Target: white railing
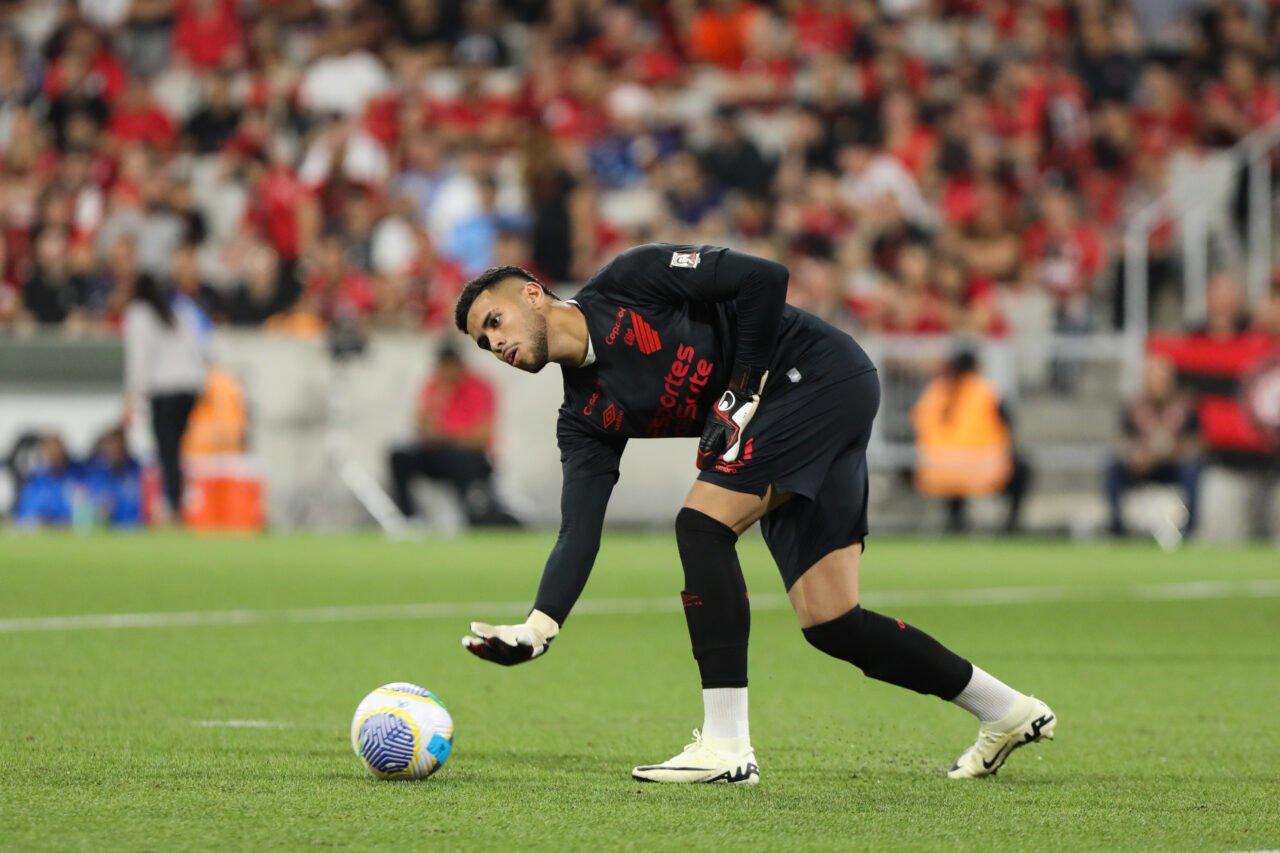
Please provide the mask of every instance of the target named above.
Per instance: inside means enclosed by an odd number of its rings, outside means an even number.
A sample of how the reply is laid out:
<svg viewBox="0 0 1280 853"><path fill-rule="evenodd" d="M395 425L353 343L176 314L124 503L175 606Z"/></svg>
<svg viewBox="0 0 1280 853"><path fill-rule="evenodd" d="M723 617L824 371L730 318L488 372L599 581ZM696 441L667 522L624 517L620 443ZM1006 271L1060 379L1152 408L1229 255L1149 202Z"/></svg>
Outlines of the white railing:
<svg viewBox="0 0 1280 853"><path fill-rule="evenodd" d="M1226 223L1214 221L1214 212L1195 198L1181 200L1176 186L1130 217L1124 231L1124 292L1125 389L1134 392L1139 385L1143 350L1149 329L1148 255L1150 238L1155 229L1167 222L1176 225L1180 237L1183 262L1183 317L1188 324L1204 319L1210 268L1210 244L1215 226L1232 229L1230 206L1217 212L1228 219ZM1271 190L1271 155L1280 145L1280 115L1249 134L1222 155L1229 164L1229 180L1235 182L1242 171L1246 173L1248 205L1245 233L1245 279L1247 296L1251 303L1264 297L1269 287L1272 263L1272 232L1274 199Z"/></svg>
<svg viewBox="0 0 1280 853"><path fill-rule="evenodd" d="M910 336L899 335L859 336L859 341L878 366L882 391L880 411L868 455L880 469L910 466L914 459L915 450L909 410L941 364L963 346L977 354L981 373L995 386L1012 411L1019 443L1038 469L1060 471L1097 471L1111 448L1112 429L1123 394L1121 383L1127 362L1126 338L1119 334L1095 333L1084 336L1057 334L1016 338L968 338L946 335ZM1041 435L1023 416L1032 414L1047 401L1071 402L1075 408L1062 414L1069 422L1059 422L1052 436ZM1093 375L1078 382L1089 389L1054 389L1049 377L1056 368L1079 372L1093 369Z"/></svg>

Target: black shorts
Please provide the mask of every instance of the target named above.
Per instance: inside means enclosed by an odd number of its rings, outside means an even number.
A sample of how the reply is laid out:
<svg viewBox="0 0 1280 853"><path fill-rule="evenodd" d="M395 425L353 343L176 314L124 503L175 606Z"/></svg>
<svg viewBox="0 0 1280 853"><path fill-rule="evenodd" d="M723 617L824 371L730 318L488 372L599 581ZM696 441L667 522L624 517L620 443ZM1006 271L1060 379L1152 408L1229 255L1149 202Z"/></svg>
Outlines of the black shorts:
<svg viewBox="0 0 1280 853"><path fill-rule="evenodd" d="M747 428L741 459L733 464L701 472L699 480L739 492L762 495L772 486L776 494L792 494L788 501L761 520L762 533L788 590L810 567L827 554L863 540L868 533L868 480L866 450L880 399L879 379L874 368L851 375L835 370L825 372L812 364L798 382L788 384L781 393L770 395L768 386L760 409Z"/></svg>

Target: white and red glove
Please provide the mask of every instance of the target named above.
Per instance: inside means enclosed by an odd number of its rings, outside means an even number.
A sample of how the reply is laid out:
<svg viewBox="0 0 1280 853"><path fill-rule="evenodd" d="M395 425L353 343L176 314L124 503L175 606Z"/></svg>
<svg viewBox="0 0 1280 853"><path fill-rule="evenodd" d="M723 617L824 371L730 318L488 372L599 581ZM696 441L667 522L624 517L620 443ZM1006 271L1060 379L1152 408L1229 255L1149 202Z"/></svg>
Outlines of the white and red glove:
<svg viewBox="0 0 1280 853"><path fill-rule="evenodd" d="M708 415L699 444L697 456L697 467L701 470L709 469L721 461L730 463L737 460L741 451L744 431L758 408L762 391L768 376L768 371L735 366L730 384Z"/></svg>

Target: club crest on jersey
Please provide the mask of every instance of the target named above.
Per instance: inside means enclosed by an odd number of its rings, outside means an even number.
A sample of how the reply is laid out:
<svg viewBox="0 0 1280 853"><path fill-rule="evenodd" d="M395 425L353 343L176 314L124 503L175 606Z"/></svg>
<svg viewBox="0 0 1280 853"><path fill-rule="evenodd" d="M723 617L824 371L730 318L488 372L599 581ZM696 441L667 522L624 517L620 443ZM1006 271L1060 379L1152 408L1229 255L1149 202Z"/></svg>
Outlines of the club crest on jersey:
<svg viewBox="0 0 1280 853"><path fill-rule="evenodd" d="M620 337L627 347L637 347L646 355L651 355L662 348L661 340L656 330L635 311L619 307L615 322L610 332L606 335L605 344L611 347ZM623 322L629 318L631 327L622 333Z"/></svg>
<svg viewBox="0 0 1280 853"><path fill-rule="evenodd" d="M693 269L697 268L700 262L700 253L696 251L692 252L673 252L669 266L673 268L684 268Z"/></svg>

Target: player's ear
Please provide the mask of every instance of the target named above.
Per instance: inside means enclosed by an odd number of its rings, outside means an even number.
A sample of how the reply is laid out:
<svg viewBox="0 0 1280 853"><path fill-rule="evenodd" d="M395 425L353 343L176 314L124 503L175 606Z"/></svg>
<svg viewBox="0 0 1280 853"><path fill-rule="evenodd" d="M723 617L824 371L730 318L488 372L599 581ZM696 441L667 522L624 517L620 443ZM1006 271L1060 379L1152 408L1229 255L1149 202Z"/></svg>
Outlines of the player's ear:
<svg viewBox="0 0 1280 853"><path fill-rule="evenodd" d="M535 282L527 282L523 288L524 295L531 307L540 308L547 298L542 286Z"/></svg>

